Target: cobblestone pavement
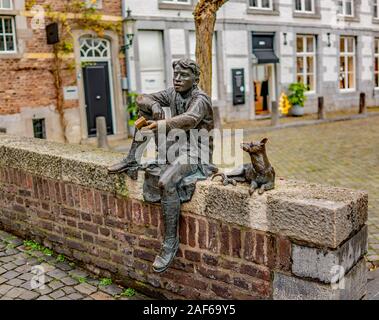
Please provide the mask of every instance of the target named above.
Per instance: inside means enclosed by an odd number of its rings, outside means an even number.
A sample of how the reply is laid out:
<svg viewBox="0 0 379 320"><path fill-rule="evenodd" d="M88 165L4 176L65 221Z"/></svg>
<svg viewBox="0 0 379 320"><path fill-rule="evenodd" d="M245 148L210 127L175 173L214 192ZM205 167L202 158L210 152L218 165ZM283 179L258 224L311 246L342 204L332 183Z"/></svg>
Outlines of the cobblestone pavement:
<svg viewBox="0 0 379 320"><path fill-rule="evenodd" d="M0 300L117 300L140 300L148 298L130 289L126 289L120 286L110 283L110 279L97 279L96 277L66 261L58 261L63 259L48 251L44 251L32 250L25 247L22 240L7 233L0 230ZM44 288L40 285L44 279Z"/></svg>
<svg viewBox="0 0 379 320"><path fill-rule="evenodd" d="M267 148L269 158L276 170L278 176L286 178L355 189L364 190L369 193L369 252L368 261L379 261L379 117L370 117L370 118L295 128L291 128L259 134L247 135L246 139L250 141L269 137Z"/></svg>

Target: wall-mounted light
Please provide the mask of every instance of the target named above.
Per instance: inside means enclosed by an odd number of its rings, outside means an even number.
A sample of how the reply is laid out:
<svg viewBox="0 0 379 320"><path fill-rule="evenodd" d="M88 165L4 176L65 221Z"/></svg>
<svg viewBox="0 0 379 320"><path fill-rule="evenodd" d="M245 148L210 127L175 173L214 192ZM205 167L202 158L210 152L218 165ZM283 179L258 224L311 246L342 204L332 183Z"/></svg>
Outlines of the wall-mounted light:
<svg viewBox="0 0 379 320"><path fill-rule="evenodd" d="M125 27L125 42L124 49L130 49L133 43L134 35L134 27L136 20L132 17L131 12L132 11L128 8L126 12L128 13L124 19Z"/></svg>
<svg viewBox="0 0 379 320"><path fill-rule="evenodd" d="M285 47L288 43L287 40L287 33L283 33L284 41L283 43Z"/></svg>
<svg viewBox="0 0 379 320"><path fill-rule="evenodd" d="M330 47L331 47L331 38L330 40L331 33L327 33L327 46Z"/></svg>

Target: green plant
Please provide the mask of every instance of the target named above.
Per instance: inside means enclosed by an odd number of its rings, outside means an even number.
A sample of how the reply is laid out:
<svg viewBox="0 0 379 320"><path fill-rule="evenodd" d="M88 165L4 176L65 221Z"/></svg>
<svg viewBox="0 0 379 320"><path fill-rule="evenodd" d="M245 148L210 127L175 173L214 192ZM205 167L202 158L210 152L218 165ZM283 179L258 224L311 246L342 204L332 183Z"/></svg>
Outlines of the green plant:
<svg viewBox="0 0 379 320"><path fill-rule="evenodd" d="M129 289L125 289L120 295L121 296L131 297L135 295L135 290L131 288L127 288Z"/></svg>
<svg viewBox="0 0 379 320"><path fill-rule="evenodd" d="M56 259L56 261L60 262L64 262L65 260L65 256L61 254L59 254Z"/></svg>
<svg viewBox="0 0 379 320"><path fill-rule="evenodd" d="M305 92L309 90L309 86L305 85L302 83L292 83L289 87L289 93L288 98L292 106L297 105L304 107L305 102L307 99Z"/></svg>
<svg viewBox="0 0 379 320"><path fill-rule="evenodd" d="M136 101L137 96L138 98L138 93L132 92L131 91L128 95L128 106L127 110L130 116L129 125L134 125L134 123L138 118L138 107Z"/></svg>
<svg viewBox="0 0 379 320"><path fill-rule="evenodd" d="M99 285L104 286L108 286L112 284L112 279L106 278L102 278L100 281Z"/></svg>

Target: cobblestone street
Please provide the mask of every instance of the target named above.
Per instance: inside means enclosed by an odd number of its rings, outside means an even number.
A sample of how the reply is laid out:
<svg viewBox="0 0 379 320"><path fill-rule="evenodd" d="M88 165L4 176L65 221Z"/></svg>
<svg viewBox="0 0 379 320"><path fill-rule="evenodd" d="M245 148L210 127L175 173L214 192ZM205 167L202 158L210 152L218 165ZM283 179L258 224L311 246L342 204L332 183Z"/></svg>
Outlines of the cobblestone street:
<svg viewBox="0 0 379 320"><path fill-rule="evenodd" d="M127 289L111 283L111 279L99 279L69 262L49 251L43 252L29 249L23 245L23 241L20 239L0 230L0 300L113 300L117 299L124 300L139 300L148 298L131 289Z"/></svg>
<svg viewBox="0 0 379 320"><path fill-rule="evenodd" d="M338 122L313 126L285 129L258 134L246 135L246 140L256 140L267 136L270 140L267 146L269 158L276 170L278 176L288 179L294 179L335 186L363 190L369 192L369 261L379 261L379 117L371 117L366 119Z"/></svg>

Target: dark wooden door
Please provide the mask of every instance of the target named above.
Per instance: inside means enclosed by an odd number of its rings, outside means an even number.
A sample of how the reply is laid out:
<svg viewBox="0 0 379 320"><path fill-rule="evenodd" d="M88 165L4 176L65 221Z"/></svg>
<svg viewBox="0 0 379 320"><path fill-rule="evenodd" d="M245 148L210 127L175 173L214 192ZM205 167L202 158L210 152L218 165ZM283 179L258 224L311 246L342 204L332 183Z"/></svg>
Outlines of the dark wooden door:
<svg viewBox="0 0 379 320"><path fill-rule="evenodd" d="M103 115L106 119L107 131L108 134L113 134L112 114L111 105L111 97L109 73L109 66L107 62L98 62L89 64L83 68L83 77L85 89L86 109L87 116L88 134L90 136L96 136L96 118Z"/></svg>

